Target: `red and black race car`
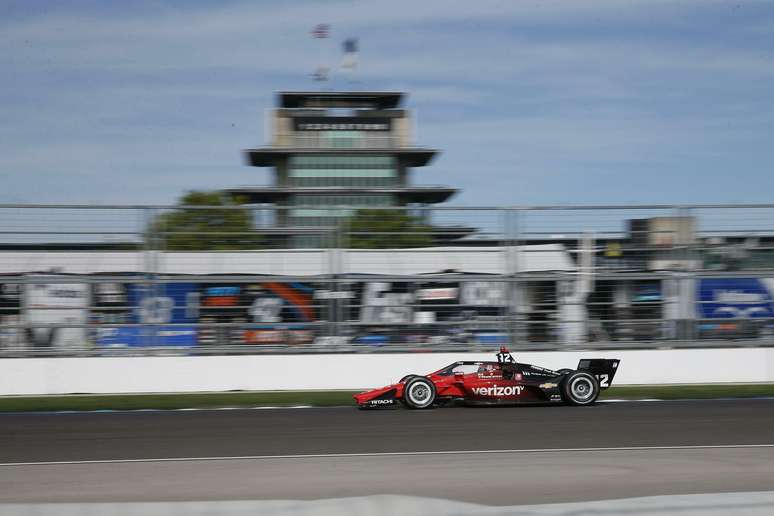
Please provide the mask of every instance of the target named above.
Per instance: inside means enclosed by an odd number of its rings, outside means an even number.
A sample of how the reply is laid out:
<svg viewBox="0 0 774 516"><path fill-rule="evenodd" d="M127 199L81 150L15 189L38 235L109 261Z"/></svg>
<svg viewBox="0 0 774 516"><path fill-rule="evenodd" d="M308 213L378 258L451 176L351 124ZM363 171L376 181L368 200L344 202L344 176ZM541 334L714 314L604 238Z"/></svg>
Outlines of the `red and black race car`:
<svg viewBox="0 0 774 516"><path fill-rule="evenodd" d="M620 361L616 359L582 359L575 370L569 369L552 370L528 364L518 363L504 346L497 355L497 362L467 361L455 362L437 371L424 376L408 374L395 384L354 395L359 408L376 408L401 404L414 409L424 409L458 400L475 404L563 403L573 405L589 405L595 402L601 390L610 387Z"/></svg>

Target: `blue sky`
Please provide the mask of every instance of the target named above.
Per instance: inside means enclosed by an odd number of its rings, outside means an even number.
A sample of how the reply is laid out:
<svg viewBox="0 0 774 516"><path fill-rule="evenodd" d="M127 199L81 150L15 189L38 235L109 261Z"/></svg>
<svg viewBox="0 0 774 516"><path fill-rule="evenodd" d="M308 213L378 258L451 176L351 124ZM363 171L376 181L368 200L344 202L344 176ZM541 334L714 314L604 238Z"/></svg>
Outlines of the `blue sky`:
<svg viewBox="0 0 774 516"><path fill-rule="evenodd" d="M682 1L405 1L235 2L216 1L56 2L0 1L0 203L172 203L183 191L268 183L268 171L245 166L240 150L264 143L263 114L274 103L274 90L318 88L308 77L321 58L332 65L340 61L340 44L347 36L360 38L360 67L355 85L339 74L330 87L407 91L418 116L418 143L444 151L432 166L416 170L415 183L452 185L462 189L452 205L490 205L630 203L772 202L774 187L774 2ZM317 23L330 23L332 36L322 44L308 33Z"/></svg>

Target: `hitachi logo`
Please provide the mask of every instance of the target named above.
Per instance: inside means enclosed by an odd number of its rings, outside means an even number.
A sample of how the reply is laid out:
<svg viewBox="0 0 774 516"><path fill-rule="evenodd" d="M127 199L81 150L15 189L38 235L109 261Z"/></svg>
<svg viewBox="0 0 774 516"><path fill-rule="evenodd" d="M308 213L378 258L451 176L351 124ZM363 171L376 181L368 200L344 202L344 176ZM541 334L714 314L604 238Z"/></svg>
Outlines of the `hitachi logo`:
<svg viewBox="0 0 774 516"><path fill-rule="evenodd" d="M498 397L505 396L516 396L520 395L524 387L522 386L496 386L472 388L474 394L482 396L494 396Z"/></svg>
<svg viewBox="0 0 774 516"><path fill-rule="evenodd" d="M393 404L395 400L389 399L374 399L369 401L369 403L373 404L384 405Z"/></svg>

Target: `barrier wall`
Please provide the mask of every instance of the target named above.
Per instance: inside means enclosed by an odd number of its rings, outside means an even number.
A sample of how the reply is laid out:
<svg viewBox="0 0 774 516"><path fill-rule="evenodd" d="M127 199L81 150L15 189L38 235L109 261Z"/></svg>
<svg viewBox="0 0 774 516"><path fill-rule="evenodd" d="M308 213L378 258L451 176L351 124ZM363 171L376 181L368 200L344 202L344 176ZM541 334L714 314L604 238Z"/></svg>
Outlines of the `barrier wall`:
<svg viewBox="0 0 774 516"><path fill-rule="evenodd" d="M393 383L406 373L429 373L457 360L493 360L495 355L488 353L434 353L428 354L279 355L182 357L115 357L0 359L0 395L94 393L189 392L203 391L361 389ZM725 348L721 349L694 349L544 352L527 352L516 355L518 361L552 368L575 367L580 358L618 358L622 360L614 385L774 382L774 348Z"/></svg>

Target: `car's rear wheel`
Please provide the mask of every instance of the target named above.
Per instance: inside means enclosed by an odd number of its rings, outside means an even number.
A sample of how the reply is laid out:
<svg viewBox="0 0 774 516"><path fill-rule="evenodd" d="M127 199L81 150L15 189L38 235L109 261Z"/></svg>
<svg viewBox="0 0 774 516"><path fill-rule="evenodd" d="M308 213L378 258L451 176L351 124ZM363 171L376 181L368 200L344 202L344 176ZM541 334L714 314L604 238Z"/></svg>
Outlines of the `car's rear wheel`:
<svg viewBox="0 0 774 516"><path fill-rule="evenodd" d="M435 400L436 394L436 390L433 382L426 378L419 376L415 376L406 382L403 393L403 399L408 407L414 409L423 409L431 407Z"/></svg>
<svg viewBox="0 0 774 516"><path fill-rule="evenodd" d="M598 397L600 392L600 388L598 382L594 376L588 373L580 371L576 371L567 375L562 383L561 388L562 397L565 402L572 405L589 405L594 403Z"/></svg>

